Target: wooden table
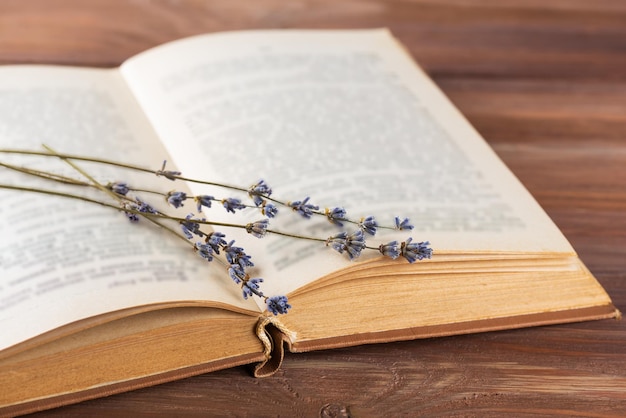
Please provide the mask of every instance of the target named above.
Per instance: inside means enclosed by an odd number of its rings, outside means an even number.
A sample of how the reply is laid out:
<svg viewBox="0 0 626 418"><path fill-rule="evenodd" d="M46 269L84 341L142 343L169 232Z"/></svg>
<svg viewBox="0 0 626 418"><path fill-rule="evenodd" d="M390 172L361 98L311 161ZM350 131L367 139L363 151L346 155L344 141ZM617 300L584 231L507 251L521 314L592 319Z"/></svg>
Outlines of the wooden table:
<svg viewBox="0 0 626 418"><path fill-rule="evenodd" d="M111 67L136 53L167 41L199 33L248 28L334 28L389 27L547 210L612 297L619 310L626 311L626 1L613 0L477 0L358 0L154 1L5 0L0 3L0 64L43 63ZM40 416L201 416L224 415L251 416L506 416L562 415L567 416L626 416L626 327L624 321L606 320L593 322L351 348L287 356L280 371L273 378L253 379L244 368L236 368L36 414Z"/></svg>

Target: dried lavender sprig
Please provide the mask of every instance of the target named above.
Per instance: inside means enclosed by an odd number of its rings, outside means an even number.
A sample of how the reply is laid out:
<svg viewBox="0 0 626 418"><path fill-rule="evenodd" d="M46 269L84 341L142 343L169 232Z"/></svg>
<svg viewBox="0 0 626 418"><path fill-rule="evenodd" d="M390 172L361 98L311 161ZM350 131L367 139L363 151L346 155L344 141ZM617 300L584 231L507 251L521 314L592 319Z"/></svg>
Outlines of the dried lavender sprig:
<svg viewBox="0 0 626 418"><path fill-rule="evenodd" d="M14 190L56 196L78 200L88 203L92 203L119 211L140 215L147 218L154 218L173 221L180 223L190 223L244 229L253 229L258 221L254 223L242 224L229 223L194 219L176 217L159 212L149 212L137 210L124 205L119 206L104 201L75 194L55 190L5 184L0 183L0 189ZM323 239L299 236L295 234L291 234L267 229L265 233L272 233L294 238L309 239L323 242ZM178 234L175 235L182 237Z"/></svg>
<svg viewBox="0 0 626 418"><path fill-rule="evenodd" d="M260 289L260 285L264 280L261 278L252 278L246 273L245 268L252 264L249 260L249 256L245 255L242 258L247 261L243 267L240 263L233 263L234 259L230 259L231 264L227 264L223 259L213 257L213 253L218 254L220 249L226 252L226 247L235 248L239 249L239 247L233 247L234 240L227 244L222 239L225 235L218 233L213 233L218 235L219 239L224 242L219 249L214 248L210 242L210 236L206 244L196 243L194 247L198 252L201 257L208 261L216 260L227 267L228 273L235 283L239 285L242 291L242 297L245 299L254 295L263 300L269 312L275 315L286 314L291 307L286 296L281 295L269 297L263 294Z"/></svg>
<svg viewBox="0 0 626 418"><path fill-rule="evenodd" d="M245 267L254 265L249 260L249 256L239 253L235 256L227 252L226 256L231 263L231 271L236 262L240 267L242 276L240 280L243 295L244 299L253 294L264 299L269 311L275 315L282 313L286 313L291 306L287 302L286 296L275 296L271 298L266 297L259 289L259 284L264 280L260 278L250 278L245 271ZM89 180L89 184L99 189L120 202L124 208L126 213L132 212L147 217L150 215L163 216L163 215L147 206L151 210L145 210L139 209L135 210L128 207L125 195L129 192L128 187L124 184L117 184L107 187L101 184L90 175L75 164L65 158L59 157ZM76 198L88 202L95 203L120 210L116 206L101 201L67 193L46 190L34 188L16 187L7 185L6 189L29 191L49 194L66 197ZM211 247L198 247L196 243L194 249L199 250L200 256L209 261L213 259L207 249ZM153 219L149 218L154 223L172 232L174 231ZM199 228L194 228L194 233L200 234ZM232 247L233 240L229 245L231 249L239 247ZM54 152L51 148L46 147L50 152ZM182 196L176 195L177 200ZM226 245L223 249L228 252ZM170 220L171 217L164 216ZM185 220L190 220L188 216ZM180 235L175 233L175 235L180 237ZM193 236L189 233L188 237ZM265 222L265 229L267 225ZM185 225L182 221L181 224Z"/></svg>
<svg viewBox="0 0 626 418"><path fill-rule="evenodd" d="M342 254L345 252L351 260L358 258L363 250L375 250L387 258L395 259L401 256L407 259L410 263L427 258L430 259L432 255L432 250L428 241L412 243L411 236L401 243L394 241L374 247L367 245L362 230L358 229L350 234L345 231L324 239L320 238L270 229L268 218L245 224L237 224L208 221L204 219L194 219L191 214L184 219L166 215L162 215L171 220L180 222L187 236L194 233L203 237L203 232L199 231L199 224L237 228L243 228L250 234L258 238L262 238L268 234L272 234L302 240L306 240L324 243Z"/></svg>
<svg viewBox="0 0 626 418"><path fill-rule="evenodd" d="M246 272L247 268L254 266L249 255L247 255L243 249L234 245L235 241L226 242L224 234L217 232L213 232L209 234L205 234L198 230L194 231L198 236L205 237L205 243L197 242L194 244L194 248L202 258L210 262L214 260L214 254L219 254L222 250L228 263L227 267L228 273L235 283L239 285L242 291L242 297L245 299L254 295L264 300L268 309L273 315L286 314L291 307L286 296L277 296L267 297L260 289L260 284L264 281L262 278L252 277ZM226 264L224 260L218 259L219 263Z"/></svg>
<svg viewBox="0 0 626 418"><path fill-rule="evenodd" d="M53 157L69 160L78 160L110 165L157 175L165 177L171 180L180 180L219 187L247 193L251 196L256 206L260 206L269 202L292 208L306 218L316 215L328 217L328 213L343 209L337 208L320 211L318 206L307 203L310 197L306 197L303 201L283 201L270 197L271 188L261 180L249 188L245 188L224 183L194 179L182 176L180 172L165 170L165 160L160 170L155 170L131 164L99 158L60 153L51 153L27 150L9 149L0 149L0 153L7 153ZM328 219L335 224L345 222L354 224L360 227L363 231L373 235L378 228L398 230L408 230L412 228L407 219L400 223L396 217L396 226L379 225L371 220L369 226L364 225L363 221L373 217L362 218L358 221L347 218L343 210L343 215L339 217L336 213ZM276 213L276 205L270 205L264 213L272 218Z"/></svg>
<svg viewBox="0 0 626 418"><path fill-rule="evenodd" d="M263 235L272 234L304 240L320 242L334 249L341 254L346 253L351 261L360 256L363 250L373 250L388 258L395 259L401 256L411 263L413 263L418 260L431 259L433 251L428 241L412 243L411 237L400 243L394 241L375 247L367 245L362 231L359 229L349 234L344 231L324 239L296 234L288 233L267 228L264 230Z"/></svg>
<svg viewBox="0 0 626 418"><path fill-rule="evenodd" d="M263 278L250 278L245 271L246 268L254 265L250 260L250 256L244 253L240 247L233 247L234 240L222 247L222 248L230 265L229 272L235 272L236 276L230 275L237 278L236 283L241 283L242 296L246 299L253 294L264 299L270 311L275 315L279 313L286 313L290 306L287 302L286 296L279 296L278 299L274 298L270 299L263 294L259 289L259 283L263 282ZM119 200L121 200L113 190L111 190L97 182L94 178L71 161L61 158L65 161L73 168L84 176L95 186L107 194ZM177 208L186 197L183 192L176 192L169 195L168 201ZM155 215L159 215L159 212L152 210L142 210L137 210L144 216L149 213ZM252 230L267 228L267 223L262 227L255 226ZM205 253L199 253L202 257L210 261ZM164 226L152 219L149 220L160 226ZM199 228L195 229L196 234L200 234ZM229 201L229 204L236 205L236 202ZM186 221L191 220L190 216L186 216ZM280 305L276 306L277 301L281 301ZM51 152L55 152L50 148L45 146ZM262 236L257 232L257 236ZM165 161L162 166L165 167Z"/></svg>
<svg viewBox="0 0 626 418"><path fill-rule="evenodd" d="M5 189L38 193L80 200L86 202L96 204L116 210L126 212L147 218L154 217L183 223L192 224L204 224L214 226L219 226L249 229L253 228L254 223L246 224L237 224L221 223L209 221L184 218L179 218L160 213L148 213L130 208L125 208L118 206L99 200L93 199L78 195L52 190L19 186L0 184L0 188ZM428 248L428 241L417 243L412 243L412 238L409 238L400 244L395 241L375 247L365 246L361 249L375 250L387 257L395 259L401 254L411 262L427 258L431 258L433 250ZM337 236L330 237L325 239L294 234L271 229L267 228L262 235L272 234L304 240L309 240L324 243L328 245L337 240ZM176 236L188 242L183 235L175 233ZM159 223L160 226L171 231L167 226ZM405 247L400 250L401 244ZM357 258L353 256L350 258Z"/></svg>
<svg viewBox="0 0 626 418"><path fill-rule="evenodd" d="M239 200L234 198L216 199L214 197L205 195L197 196L187 196L186 193L173 191L168 193L147 189L131 188L126 182L110 182L103 187L115 194L114 198L126 197L130 191L157 194L165 197L167 201L175 207L183 206L182 202L188 198L196 200L198 204L199 213L202 206L211 207L211 201L221 202L227 210L232 212L236 209L251 208L255 208L256 206L241 204ZM0 162L0 167L4 167L25 174L65 184L82 186L96 188L101 188L101 185L94 179L89 183L65 176L50 172L21 167ZM132 210L126 205L126 213L130 220L134 221L138 221L138 212ZM273 217L275 213L264 206L263 213ZM57 193L59 196L80 198L80 195L73 195L65 193ZM34 189L23 188L22 190L34 192ZM38 192L49 194L47 191L42 189ZM98 203L91 199L82 199L94 203Z"/></svg>
<svg viewBox="0 0 626 418"><path fill-rule="evenodd" d="M370 247L360 244L360 238L346 241L347 233L326 239L306 236L274 230L268 228L269 223L267 219L245 224L240 224L209 221L202 219L191 219L189 215L185 218L180 218L150 210L142 209L142 206L132 206L136 203L124 202L121 208L101 201L88 198L83 196L49 190L5 185L0 185L0 187L4 188L49 194L78 199L91 203L95 203L118 210L123 210L131 221L137 221L139 216L145 217L154 222L154 218L173 221L180 223L183 232L188 239L195 233L199 234L199 224L236 228L242 228L254 236L260 238L269 233L299 239L309 240L326 243L341 253L346 252L351 260L358 257L363 249L377 250L386 257L397 258L396 251L390 246ZM124 183L105 187L110 194L119 199L121 194L124 198L129 189ZM156 223L161 227L168 228L160 223ZM409 261L415 261L412 257L408 257ZM342 238L345 242L339 243Z"/></svg>
<svg viewBox="0 0 626 418"><path fill-rule="evenodd" d="M22 168L6 164L0 163L1 166L27 174L56 181L84 186L94 187L99 189L122 204L118 206L103 201L76 194L48 189L19 186L4 184L0 184L0 188L21 191L50 195L80 200L88 203L92 203L134 215L141 216L151 219L158 218L175 221L182 224L189 220L184 218L174 217L163 213L132 209L134 208L128 204L137 203L125 196L130 190L134 191L137 189L132 189L121 183L110 183L105 186L99 183L83 170L72 164L73 168L85 175L90 179L91 183L83 182L68 177L55 175L55 178L47 176L48 172ZM240 224L204 221L200 223L214 226L231 227L245 229L249 228L248 224ZM158 192L153 192L165 196L165 194Z"/></svg>
<svg viewBox="0 0 626 418"><path fill-rule="evenodd" d="M126 182L116 182L107 184L107 188L120 195L126 195L129 191L138 192L146 192L163 196L168 203L175 208L179 208L184 206L184 202L188 200L194 200L196 203L197 211L202 213L202 207L212 208L212 202L219 202L228 212L235 213L236 210L240 210L248 208L257 208L257 205L247 205L243 203L237 198L230 197L219 199L209 195L201 195L195 196L189 195L185 192L174 190L165 193L153 190L132 188ZM273 216L275 212L269 212L264 206L263 208L269 215Z"/></svg>
<svg viewBox="0 0 626 418"><path fill-rule="evenodd" d="M263 299L269 311L274 315L285 313L291 308L285 296L266 297L259 289L260 278L250 278L244 270L246 265L238 265L242 269L239 275L243 298L254 295ZM346 251L351 259L358 257L364 248L376 250L376 247L367 247L364 242L361 231L356 231L342 243L335 242L333 247L340 252ZM179 221L193 232L200 234L199 228L194 227L201 223L214 224L216 223L192 219L188 216L184 220L153 211L135 210L125 207L124 210L148 218L153 216L162 217L166 219ZM402 243L402 255L406 257L409 262L413 262L417 259L430 258L432 251L424 245L429 243L420 243L411 245L411 238ZM324 240L276 231L267 230L267 220L262 220L245 226L248 232L255 231L254 235L263 236L268 232L290 237L320 241L324 241L328 244L330 239ZM5 188L51 194L66 197L74 198L120 210L119 207L101 201L61 192L15 186L0 186ZM215 234L219 238L219 234L213 233L205 239L207 244L192 244L201 257L209 261L213 260L211 241L211 236ZM388 245L377 248L382 254L391 258L397 258L397 255L391 255ZM229 226L241 227L241 225L225 224ZM233 266L231 258L230 272ZM172 231L161 224L156 224ZM191 232L187 237L191 239ZM176 233L179 238L184 238ZM216 260L223 263L221 259ZM214 252L219 253L219 249Z"/></svg>
<svg viewBox="0 0 626 418"><path fill-rule="evenodd" d="M365 232L374 235L378 226L373 216L362 218L358 223L345 218L345 211L341 208L336 208L332 210L327 210L323 213L333 222L339 224L343 221L355 223ZM243 225L226 223L206 222L212 225L218 225L232 227L245 228L250 233L258 237L262 237L268 232L290 237L320 241L322 239L275 231L267 229L267 222L260 224L256 223ZM346 251L351 259L358 257L362 249L367 248L361 234L357 235L352 234L342 238L346 241L342 244L334 242L342 236L335 237L332 247L341 252ZM114 197L118 197L116 194L125 195L129 190L126 184L119 184L108 187L104 187L64 157L51 149L46 147L52 154L65 161L86 177L90 179L91 183ZM309 196L302 201L288 202L287 205L307 218L316 213L321 214L318 207L309 203ZM259 194L268 199L272 191L266 183L262 180L248 190L249 194L257 193L255 203L262 206L267 202L259 197ZM138 210L143 216L155 215L180 222L183 227L183 231L188 237L190 233L189 218L183 219L160 214L154 211ZM169 203L176 207L182 206L187 197L184 192L170 192L166 196ZM235 209L240 209L247 206L240 203L238 199L230 198L222 200L224 207L229 211L234 213ZM396 229L413 229L406 218L400 222L398 217L395 217ZM165 161L157 174L165 176L172 179L181 173L170 171L165 171ZM127 209L127 214L131 220L136 220L136 212ZM379 251L384 255L389 255L395 252L388 249L384 251L379 246ZM214 199L205 195L203 198ZM329 240L324 240L329 245ZM129 209L127 204L124 208Z"/></svg>
<svg viewBox="0 0 626 418"><path fill-rule="evenodd" d="M234 213L235 209L252 208L256 208L257 206L242 204L238 199L232 198L217 199L211 196L204 195L196 196L188 196L183 192L172 191L167 194L159 191L147 189L141 189L130 187L126 182L110 182L103 187L109 190L116 194L115 198L124 197L131 191L150 193L163 196L167 201L175 207L183 206L183 201L187 199L193 199L197 201L198 212L201 212L201 206L211 207L211 201L221 202L226 210ZM50 172L21 167L0 162L0 167L4 167L25 174L65 184L82 186L95 188L99 188L97 182L85 182L69 177ZM263 202L262 207L262 213L270 217L275 216L275 211L271 207ZM126 213L130 220L136 221L139 219L137 213L128 210ZM70 197L70 194L64 194L65 197Z"/></svg>
<svg viewBox="0 0 626 418"><path fill-rule="evenodd" d="M401 222L399 217L395 217L395 226L380 225L377 221L374 216L361 217L358 221L347 217L345 209L341 207L326 208L322 212L318 206L308 203L311 197L306 197L304 200L292 202L282 203L291 208L296 212L308 219L315 215L325 216L332 224L342 227L344 222L353 224L359 227L363 232L373 236L377 233L378 229L401 230L411 230L414 228L409 219L405 218Z"/></svg>
<svg viewBox="0 0 626 418"><path fill-rule="evenodd" d="M240 191L247 193L248 189L223 183L188 178L176 173L180 173L175 171L170 171L164 170L164 166L158 170L151 169L133 164L119 162L101 158L63 153L53 153L41 151L13 149L0 148L0 153L11 154L31 155L34 156L53 157L68 160L72 160L89 162L113 166L133 170L165 177L171 180L179 180L201 184L210 185Z"/></svg>
<svg viewBox="0 0 626 418"><path fill-rule="evenodd" d="M89 183L109 196L115 199L123 206L127 203L124 196L122 197L98 182L98 181L85 171L71 161L63 157L59 157L65 162L82 175L89 180ZM154 219L148 218L150 222L170 232L179 237L181 236L176 233L170 228ZM135 214L146 217L146 213L157 214L159 213L152 210L148 211L141 207L139 207ZM51 153L56 154L56 151L46 145L42 145ZM124 212L128 214L128 208ZM132 216L130 219L133 220Z"/></svg>
<svg viewBox="0 0 626 418"><path fill-rule="evenodd" d="M190 224L205 225L227 227L244 229L248 230L259 229L256 225L259 221L246 224L239 224L210 221L202 219L180 218L158 212L154 213L146 212L137 210L130 207L119 206L99 200L90 198L83 196L70 193L47 189L10 185L0 183L0 188L4 189L31 192L74 199L89 203L97 204L101 206L142 216L148 218L156 218L178 222L185 226L191 231L195 231L195 227L189 227ZM265 235L269 233L294 238L322 242L326 242L326 239L310 237L273 230L266 228L263 234L258 235ZM178 234L175 235L184 238Z"/></svg>

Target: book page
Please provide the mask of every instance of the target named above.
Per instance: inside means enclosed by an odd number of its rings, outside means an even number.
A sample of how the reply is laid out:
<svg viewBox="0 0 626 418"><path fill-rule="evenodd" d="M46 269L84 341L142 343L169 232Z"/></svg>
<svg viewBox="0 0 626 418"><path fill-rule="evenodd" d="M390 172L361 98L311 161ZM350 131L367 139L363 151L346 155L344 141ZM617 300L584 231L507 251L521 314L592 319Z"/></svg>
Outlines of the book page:
<svg viewBox="0 0 626 418"><path fill-rule="evenodd" d="M181 241L143 220L134 225L119 211L65 198L0 189L2 203L0 210L0 350L48 330L86 317L133 306L183 300L212 300L220 305L231 304L241 309L252 310L257 306L242 301L239 289L231 284L224 271L210 268ZM42 144L47 144L58 152L113 159L158 168L167 155L116 70L69 69L59 67L11 66L0 68L0 148L13 148L43 151ZM0 153L0 162L62 173L76 179L82 179L78 173L56 158L13 155ZM34 181L5 167L0 167L0 183L76 192L76 188L60 188L55 182L42 180ZM136 174L84 163L76 163L103 182L123 180L132 184ZM152 176L146 180L146 186L161 184L169 180Z"/></svg>
<svg viewBox="0 0 626 418"><path fill-rule="evenodd" d="M187 176L250 186L262 177L274 189L274 197L288 201L301 200L307 196L321 208L343 206L354 219L374 214L380 224L393 225L393 216L408 217L414 222L413 241L430 241L435 251L470 252L573 252L572 248L540 207L470 125L385 30L356 31L258 31L226 33L196 37L167 44L134 57L122 66L122 72L171 155ZM265 284L271 290L287 292L347 264L344 257L319 243L295 243L279 236L260 239L249 238L246 242L265 263L261 275L282 278ZM273 228L300 232L325 238L338 231L325 220L302 222L285 208L282 215L271 224ZM217 219L231 219L221 212L210 212ZM257 211L250 210L247 219L261 218ZM206 192L202 187L190 186L196 194ZM381 240L390 240L390 235L383 234Z"/></svg>

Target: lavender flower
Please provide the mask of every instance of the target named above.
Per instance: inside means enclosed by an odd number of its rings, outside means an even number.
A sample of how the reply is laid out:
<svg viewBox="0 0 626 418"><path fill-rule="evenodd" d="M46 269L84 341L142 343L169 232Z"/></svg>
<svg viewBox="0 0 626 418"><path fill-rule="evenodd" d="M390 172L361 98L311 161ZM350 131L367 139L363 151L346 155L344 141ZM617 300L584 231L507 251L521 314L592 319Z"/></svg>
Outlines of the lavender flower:
<svg viewBox="0 0 626 418"><path fill-rule="evenodd" d="M127 202L123 203L123 207L136 211L143 213L154 214L158 214L158 212L148 204L137 197L136 196L135 201L136 202L130 203ZM124 213L131 222L135 223L139 221L139 216L135 213L125 211Z"/></svg>
<svg viewBox="0 0 626 418"><path fill-rule="evenodd" d="M222 248L224 251L228 262L232 265L239 265L243 271L246 267L250 267L254 266L250 256L245 253L243 248L234 246L234 240L231 240L227 245Z"/></svg>
<svg viewBox="0 0 626 418"><path fill-rule="evenodd" d="M264 203L261 208L261 213L269 218L274 218L278 212L278 208L274 204L270 203Z"/></svg>
<svg viewBox="0 0 626 418"><path fill-rule="evenodd" d="M197 210L198 212L202 212L202 206L209 208L211 208L212 202L214 200L215 200L213 196L205 195L201 195L199 196L195 196L194 199L196 202L197 206Z"/></svg>
<svg viewBox="0 0 626 418"><path fill-rule="evenodd" d="M269 311L274 315L282 314L286 314L291 307L291 306L288 302L288 298L285 296L274 296L266 299L266 305Z"/></svg>
<svg viewBox="0 0 626 418"><path fill-rule="evenodd" d="M317 211L320 207L310 204L306 203L311 199L307 197L302 201L288 202L288 206L290 206L293 210L297 212L304 217L308 219L313 215L313 211Z"/></svg>
<svg viewBox="0 0 626 418"><path fill-rule="evenodd" d="M250 267L254 266L254 264L251 260L251 256L244 253L242 253L237 256L234 260L241 268L245 269L246 267Z"/></svg>
<svg viewBox="0 0 626 418"><path fill-rule="evenodd" d="M394 240L386 244L382 244L379 246L379 250L382 255L388 257L392 259L397 259L400 255L400 247L398 242Z"/></svg>
<svg viewBox="0 0 626 418"><path fill-rule="evenodd" d="M401 222L399 217L395 217L395 228L398 230L411 230L415 227L411 224L410 225L410 221L408 218L404 218Z"/></svg>
<svg viewBox="0 0 626 418"><path fill-rule="evenodd" d="M124 212L125 216L126 215L130 222L135 223L139 221L139 217L137 214L129 212Z"/></svg>
<svg viewBox="0 0 626 418"><path fill-rule="evenodd" d="M347 232L343 231L328 238L327 238L325 242L327 246L329 245L333 248L340 252L343 252L344 248L343 247L345 244L347 237Z"/></svg>
<svg viewBox="0 0 626 418"><path fill-rule="evenodd" d="M346 242L346 249L349 255L350 259L358 258L361 252L365 247L365 242L362 230L357 230L349 235Z"/></svg>
<svg viewBox="0 0 626 418"><path fill-rule="evenodd" d="M235 241L231 240L227 245L223 246L223 249L225 252L228 262L232 264L234 259L235 260L238 256L240 254L245 254L244 250L242 247L238 247L234 246Z"/></svg>
<svg viewBox="0 0 626 418"><path fill-rule="evenodd" d="M228 212L235 213L235 210L242 209L246 208L246 205L242 204L240 199L234 198L226 198L221 201L224 207Z"/></svg>
<svg viewBox="0 0 626 418"><path fill-rule="evenodd" d="M126 182L116 182L108 185L109 189L113 191L115 193L121 195L126 196L130 189L129 188Z"/></svg>
<svg viewBox="0 0 626 418"><path fill-rule="evenodd" d="M135 210L136 210L143 213L154 214L158 214L159 212L150 205L142 200L136 196L135 200L136 202L134 206Z"/></svg>
<svg viewBox="0 0 626 418"><path fill-rule="evenodd" d="M189 214L185 217L186 221L180 221L182 231L188 239L192 239L194 234L200 236L206 235L200 230L200 224L196 222L189 221L193 218L193 214ZM202 219L203 222L206 219Z"/></svg>
<svg viewBox="0 0 626 418"><path fill-rule="evenodd" d="M214 232L207 235L206 242L213 250L215 254L219 254L221 248L227 245L227 242L223 238L226 236L222 233L218 232Z"/></svg>
<svg viewBox="0 0 626 418"><path fill-rule="evenodd" d="M258 238L263 238L266 234L269 223L269 219L266 218L261 220L246 224L246 231L254 236Z"/></svg>
<svg viewBox="0 0 626 418"><path fill-rule="evenodd" d="M325 214L329 221L334 224L340 227L344 226L343 225L342 220L345 220L346 216L346 212L344 208L340 207L336 207L332 209L326 208L325 210Z"/></svg>
<svg viewBox="0 0 626 418"><path fill-rule="evenodd" d="M177 208L184 206L183 202L187 199L187 197L186 193L178 191L169 191L166 197L167 202L174 207Z"/></svg>
<svg viewBox="0 0 626 418"><path fill-rule="evenodd" d="M161 170L157 170L156 173L157 176L163 176L172 181L176 180L176 177L181 175L182 173L178 171L166 171L165 168L167 161L165 160L164 159Z"/></svg>
<svg viewBox="0 0 626 418"><path fill-rule="evenodd" d="M228 273L231 278L236 284L240 284L242 282L246 280L246 276L247 276L244 270L237 264L232 264L228 270Z"/></svg>
<svg viewBox="0 0 626 418"><path fill-rule="evenodd" d="M211 246L207 244L204 244L200 242L197 242L194 246L194 248L198 253L201 257L210 262L211 261L213 260L213 250Z"/></svg>
<svg viewBox="0 0 626 418"><path fill-rule="evenodd" d="M245 254L243 248L234 246L234 240L231 240L227 245L222 248L224 250L227 260L230 264L228 271L230 277L238 284L242 282L246 283L249 279L249 277L245 271L247 267L251 267L254 266L249 255Z"/></svg>
<svg viewBox="0 0 626 418"><path fill-rule="evenodd" d="M248 192L253 201L256 206L260 206L264 201L263 197L269 197L272 192L271 188L266 184L264 180L260 180L259 182L252 186L250 188Z"/></svg>
<svg viewBox="0 0 626 418"><path fill-rule="evenodd" d="M365 218L362 218L358 224L359 228L361 228L362 231L367 233L373 236L376 234L378 225L377 222L373 216L369 216Z"/></svg>
<svg viewBox="0 0 626 418"><path fill-rule="evenodd" d="M406 241L402 243L401 248L401 255L407 259L411 263L426 258L430 259L432 255L432 249L428 247L430 245L429 241L412 243L412 238L409 237Z"/></svg>
<svg viewBox="0 0 626 418"><path fill-rule="evenodd" d="M365 247L365 242L362 230L357 230L349 235L345 231L330 237L326 241L326 245L330 245L335 250L342 254L346 252L351 260L359 257L361 252Z"/></svg>
<svg viewBox="0 0 626 418"><path fill-rule="evenodd" d="M253 278L246 281L242 286L242 290L243 298L246 299L254 294L260 297L263 297L263 293L259 289L259 283L263 282L263 278Z"/></svg>

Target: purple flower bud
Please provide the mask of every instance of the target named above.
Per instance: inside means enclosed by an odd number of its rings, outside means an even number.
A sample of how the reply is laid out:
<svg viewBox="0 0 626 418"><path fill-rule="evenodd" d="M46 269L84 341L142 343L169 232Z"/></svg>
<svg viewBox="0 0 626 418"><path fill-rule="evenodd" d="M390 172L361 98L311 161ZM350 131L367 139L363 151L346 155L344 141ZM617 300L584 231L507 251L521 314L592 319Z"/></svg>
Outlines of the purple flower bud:
<svg viewBox="0 0 626 418"><path fill-rule="evenodd" d="M329 221L334 224L338 226L343 226L342 220L345 220L346 216L346 212L344 208L340 207L336 207L332 209L326 208L325 210L325 214Z"/></svg>
<svg viewBox="0 0 626 418"><path fill-rule="evenodd" d="M400 253L400 247L398 242L394 240L386 244L382 244L379 246L379 250L381 254L392 259L395 259L399 257Z"/></svg>
<svg viewBox="0 0 626 418"><path fill-rule="evenodd" d="M224 207L228 212L235 213L235 210L238 210L246 208L246 205L242 204L240 199L234 198L226 198L221 201Z"/></svg>
<svg viewBox="0 0 626 418"><path fill-rule="evenodd" d="M267 203L263 205L261 209L261 213L269 218L274 218L278 212L278 208L274 204L270 203Z"/></svg>
<svg viewBox="0 0 626 418"><path fill-rule="evenodd" d="M395 217L395 226L397 230L411 230L415 227L411 224L410 225L410 221L408 218L404 218L401 222L399 217Z"/></svg>
<svg viewBox="0 0 626 418"><path fill-rule="evenodd" d="M252 235L258 238L263 238L266 234L269 223L269 219L266 218L261 220L246 224L246 231Z"/></svg>
<svg viewBox="0 0 626 418"><path fill-rule="evenodd" d="M288 302L288 298L285 296L274 296L266 299L266 305L269 311L274 315L282 314L286 314L291 307L291 306Z"/></svg>
<svg viewBox="0 0 626 418"><path fill-rule="evenodd" d="M109 185L110 190L117 194L125 196L129 191L130 190L126 182L116 182Z"/></svg>
<svg viewBox="0 0 626 418"><path fill-rule="evenodd" d="M409 237L406 241L402 243L401 248L401 255L407 259L411 263L425 258L430 259L432 255L432 249L428 247L430 245L429 241L412 243L412 238Z"/></svg>
<svg viewBox="0 0 626 418"><path fill-rule="evenodd" d="M290 206L293 210L297 212L304 217L308 219L312 217L313 211L317 211L320 207L310 204L306 203L311 199L307 197L302 201L288 202L288 206Z"/></svg>
<svg viewBox="0 0 626 418"><path fill-rule="evenodd" d="M242 292L244 299L246 299L254 294L260 297L263 297L263 293L259 289L259 283L263 282L263 278L253 278L246 281L242 286Z"/></svg>
<svg viewBox="0 0 626 418"><path fill-rule="evenodd" d="M197 206L197 210L198 212L202 212L202 208L203 206L211 209L212 201L215 200L213 196L205 195L201 195L199 196L195 196L194 199L196 202Z"/></svg>
<svg viewBox="0 0 626 418"><path fill-rule="evenodd" d="M187 197L186 193L178 191L170 191L172 192L168 192L166 199L168 203L176 208L178 208L184 206L183 202L187 199Z"/></svg>
<svg viewBox="0 0 626 418"><path fill-rule="evenodd" d="M271 188L266 184L264 180L260 180L259 182L249 188L248 192L253 201L256 206L261 206L265 200L264 201L263 197L269 197L272 192Z"/></svg>
<svg viewBox="0 0 626 418"><path fill-rule="evenodd" d="M376 234L378 225L374 217L373 216L369 216L361 219L358 225L361 229L362 231L367 233L373 236Z"/></svg>

